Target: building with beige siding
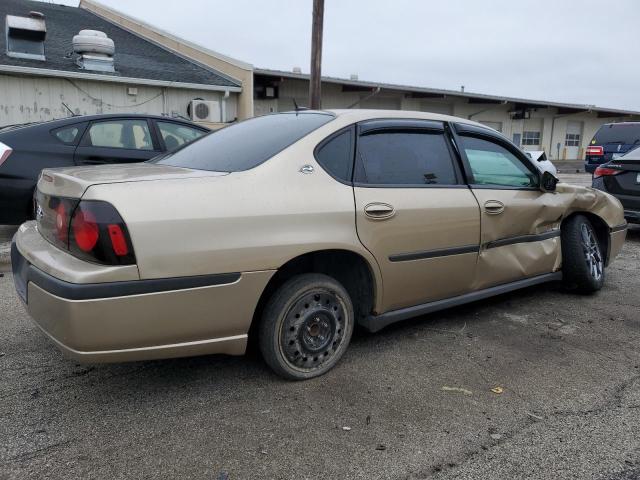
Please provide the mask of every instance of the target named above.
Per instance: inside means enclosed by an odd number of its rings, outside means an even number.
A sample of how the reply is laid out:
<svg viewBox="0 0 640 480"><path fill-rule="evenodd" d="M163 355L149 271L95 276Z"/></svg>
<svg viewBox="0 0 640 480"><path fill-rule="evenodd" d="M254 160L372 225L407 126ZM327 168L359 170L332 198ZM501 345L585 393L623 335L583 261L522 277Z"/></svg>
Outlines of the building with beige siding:
<svg viewBox="0 0 640 480"><path fill-rule="evenodd" d="M360 108L424 111L452 115L477 121L501 132L525 150L537 151L544 150L552 160L571 160L584 159L584 150L601 124L624 121L640 121L640 112L595 107L591 105L568 104L488 95L458 91L361 81L354 77L349 79L325 77L322 83L322 107L327 109ZM299 72L289 72L264 69L254 69L254 110L257 115L294 109L294 100L300 105L306 105L308 96L309 76Z"/></svg>
<svg viewBox="0 0 640 480"><path fill-rule="evenodd" d="M218 127L237 120L241 114L243 92L252 97L251 81L248 90L241 79L234 76L236 64L246 65L228 58L218 64L227 67L231 73L207 64L187 54L161 44L109 19L101 10L92 11L87 3L79 8L26 0L1 0L0 5L0 27L5 29L0 35L0 126L43 121L75 115L113 113L135 113L190 118L210 127ZM191 107L194 101L205 104L196 111L207 114L196 117ZM89 48L81 43L88 38Z"/></svg>

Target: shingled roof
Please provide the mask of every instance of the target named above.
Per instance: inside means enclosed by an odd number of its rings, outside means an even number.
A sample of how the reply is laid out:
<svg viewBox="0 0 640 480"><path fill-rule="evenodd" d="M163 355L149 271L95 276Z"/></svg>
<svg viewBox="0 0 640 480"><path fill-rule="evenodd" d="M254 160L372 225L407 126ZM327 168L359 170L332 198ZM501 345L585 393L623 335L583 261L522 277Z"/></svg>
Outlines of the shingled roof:
<svg viewBox="0 0 640 480"><path fill-rule="evenodd" d="M0 65L52 70L63 72L85 73L107 77L123 77L137 79L237 88L241 86L239 82L213 69L189 60L130 32L84 9L29 0L0 0ZM47 32L45 42L45 61L9 57L7 53L5 23L6 15L28 16L30 11L38 11L45 15ZM72 38L82 29L98 30L107 34L115 43L115 73L91 72L80 69L76 63L72 47Z"/></svg>

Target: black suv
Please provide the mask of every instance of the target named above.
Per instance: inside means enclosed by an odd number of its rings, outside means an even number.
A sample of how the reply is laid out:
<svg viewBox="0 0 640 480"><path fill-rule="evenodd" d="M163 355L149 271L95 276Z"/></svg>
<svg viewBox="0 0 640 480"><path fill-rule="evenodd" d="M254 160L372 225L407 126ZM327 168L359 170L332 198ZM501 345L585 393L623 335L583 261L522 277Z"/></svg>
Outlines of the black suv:
<svg viewBox="0 0 640 480"><path fill-rule="evenodd" d="M141 115L110 114L106 115L78 116L64 119L25 125L9 126L0 129L0 224L19 224L32 217L32 200L34 190L40 171L45 168L116 163L142 162L168 151L172 151L208 133L208 129L190 122L168 117Z"/></svg>
<svg viewBox="0 0 640 480"><path fill-rule="evenodd" d="M619 123L604 124L600 127L594 136L586 150L585 169L588 173L593 173L598 166L620 157L626 153L640 146L640 122L623 122Z"/></svg>

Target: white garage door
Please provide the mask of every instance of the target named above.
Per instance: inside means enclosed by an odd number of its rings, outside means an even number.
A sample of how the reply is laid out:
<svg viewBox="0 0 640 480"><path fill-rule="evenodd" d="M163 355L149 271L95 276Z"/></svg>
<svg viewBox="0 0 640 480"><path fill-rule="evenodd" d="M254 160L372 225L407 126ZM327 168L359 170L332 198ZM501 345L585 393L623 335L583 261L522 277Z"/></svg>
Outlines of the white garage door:
<svg viewBox="0 0 640 480"><path fill-rule="evenodd" d="M568 121L565 139L566 159L571 160L579 159L583 124L583 122L575 121Z"/></svg>

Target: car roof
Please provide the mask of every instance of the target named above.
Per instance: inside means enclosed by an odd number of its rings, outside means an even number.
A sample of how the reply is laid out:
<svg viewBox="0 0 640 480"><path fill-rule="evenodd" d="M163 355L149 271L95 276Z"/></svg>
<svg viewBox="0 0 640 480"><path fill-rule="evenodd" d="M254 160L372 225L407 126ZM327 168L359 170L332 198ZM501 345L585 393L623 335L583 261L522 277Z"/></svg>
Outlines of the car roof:
<svg viewBox="0 0 640 480"><path fill-rule="evenodd" d="M12 125L0 126L0 133L25 128L46 126L51 129L73 124L97 120L120 118L129 118L152 119L176 122L193 125L201 129L210 130L206 127L195 123L187 119L164 116L132 113L115 113L111 114L104 114L84 115L72 116L64 118L44 121Z"/></svg>
<svg viewBox="0 0 640 480"><path fill-rule="evenodd" d="M630 125L640 125L640 122L610 122L612 123L607 123L602 125L601 127L621 126Z"/></svg>
<svg viewBox="0 0 640 480"><path fill-rule="evenodd" d="M418 119L462 123L473 125L484 128L489 129L489 127L474 121L454 116L436 113L420 111L398 110L362 109L336 109L325 111L341 117L347 116L351 117L356 121L360 121L372 119L397 118L402 119Z"/></svg>

